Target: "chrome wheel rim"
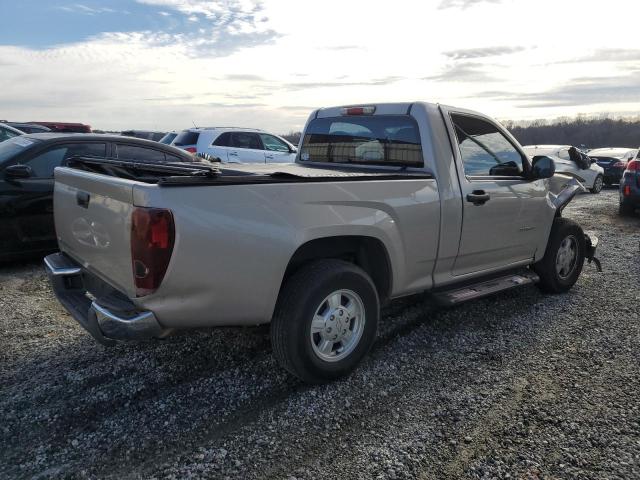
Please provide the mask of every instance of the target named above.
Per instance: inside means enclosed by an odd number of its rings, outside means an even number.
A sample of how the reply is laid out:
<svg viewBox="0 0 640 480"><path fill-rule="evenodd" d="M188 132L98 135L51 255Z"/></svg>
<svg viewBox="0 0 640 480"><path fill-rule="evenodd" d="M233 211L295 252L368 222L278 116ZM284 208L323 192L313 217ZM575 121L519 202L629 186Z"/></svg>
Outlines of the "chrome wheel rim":
<svg viewBox="0 0 640 480"><path fill-rule="evenodd" d="M595 181L595 183L594 188L596 192L598 192L602 189L603 185L603 180L601 177L597 177Z"/></svg>
<svg viewBox="0 0 640 480"><path fill-rule="evenodd" d="M365 318L365 311L363 302L359 295L352 291L341 289L331 293L322 301L316 310L311 323L310 338L313 351L321 360L329 362L337 362L348 356L357 346L364 330Z"/></svg>
<svg viewBox="0 0 640 480"><path fill-rule="evenodd" d="M578 248L578 243L576 238L572 235L570 235L562 240L562 241L556 255L556 271L559 277L564 280L568 278L573 272L577 264Z"/></svg>

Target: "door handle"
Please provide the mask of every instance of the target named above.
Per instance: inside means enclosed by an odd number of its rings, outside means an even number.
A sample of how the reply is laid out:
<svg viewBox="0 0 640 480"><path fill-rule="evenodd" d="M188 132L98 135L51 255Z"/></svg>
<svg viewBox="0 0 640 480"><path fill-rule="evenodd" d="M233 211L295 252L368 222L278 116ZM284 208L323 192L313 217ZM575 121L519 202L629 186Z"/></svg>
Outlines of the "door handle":
<svg viewBox="0 0 640 480"><path fill-rule="evenodd" d="M238 153L236 152L231 152L230 151L229 156L238 156Z"/></svg>
<svg viewBox="0 0 640 480"><path fill-rule="evenodd" d="M476 206L482 205L490 200L490 195L483 190L475 190L466 196L467 201L472 203Z"/></svg>
<svg viewBox="0 0 640 480"><path fill-rule="evenodd" d="M88 208L90 199L90 194L86 192L82 191L77 191L76 196L77 205L78 205L84 208Z"/></svg>

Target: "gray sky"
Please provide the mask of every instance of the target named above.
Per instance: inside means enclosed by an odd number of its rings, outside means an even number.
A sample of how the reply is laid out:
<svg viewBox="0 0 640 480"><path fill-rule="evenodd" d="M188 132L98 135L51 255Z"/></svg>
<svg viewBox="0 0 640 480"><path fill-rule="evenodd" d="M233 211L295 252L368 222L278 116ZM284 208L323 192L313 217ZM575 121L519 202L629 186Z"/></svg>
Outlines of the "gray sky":
<svg viewBox="0 0 640 480"><path fill-rule="evenodd" d="M605 112L636 116L640 108L640 50L635 25L640 17L640 4L626 0L593 1L559 0L397 0L393 2L364 1L204 0L55 0L47 2L24 0L4 7L0 25L0 65L4 85L0 91L0 119L79 121L104 129L142 128L179 129L193 125L239 125L263 128L281 133L301 128L311 108L351 103L424 100L476 109L498 118L521 120Z"/></svg>

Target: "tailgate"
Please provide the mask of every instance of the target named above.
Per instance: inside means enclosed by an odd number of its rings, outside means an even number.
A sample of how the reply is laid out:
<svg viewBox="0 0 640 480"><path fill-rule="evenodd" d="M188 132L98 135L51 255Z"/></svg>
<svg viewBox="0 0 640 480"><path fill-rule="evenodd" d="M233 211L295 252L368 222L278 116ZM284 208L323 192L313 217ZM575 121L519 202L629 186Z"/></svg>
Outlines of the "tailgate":
<svg viewBox="0 0 640 480"><path fill-rule="evenodd" d="M135 296L132 271L130 237L134 181L68 168L56 168L55 173L54 204L55 225L60 249L81 264L90 271L130 297Z"/></svg>

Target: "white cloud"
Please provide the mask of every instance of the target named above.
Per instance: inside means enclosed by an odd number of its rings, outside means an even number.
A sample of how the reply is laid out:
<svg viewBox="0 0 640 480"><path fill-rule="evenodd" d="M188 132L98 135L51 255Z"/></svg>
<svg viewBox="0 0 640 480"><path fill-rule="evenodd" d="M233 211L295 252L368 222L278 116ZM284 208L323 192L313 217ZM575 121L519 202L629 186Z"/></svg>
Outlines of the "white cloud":
<svg viewBox="0 0 640 480"><path fill-rule="evenodd" d="M192 30L182 33L153 31L103 34L81 43L39 50L0 46L3 86L0 90L0 116L20 120L37 118L86 122L103 129L144 128L179 129L192 125L238 124L284 132L301 127L311 107L363 102L421 100L443 102L480 110L499 118L523 119L606 111L639 111L640 93L625 75L640 68L640 58L628 35L597 35L604 25L619 25L622 10L629 19L638 16L640 6L621 0L610 0L606 10L595 4L544 0L536 2L505 1L448 2L450 8L441 8L443 3L418 0L396 0L392 9L362 1L327 0L296 5L284 0L257 1L137 0L161 8L163 12L184 19L194 15L201 20ZM602 75L605 65L607 80L598 82L592 79Z"/></svg>

